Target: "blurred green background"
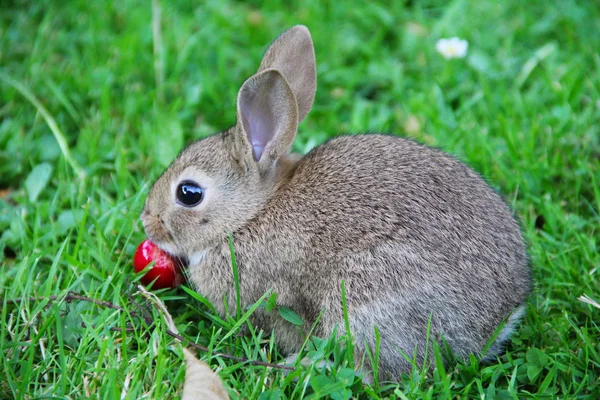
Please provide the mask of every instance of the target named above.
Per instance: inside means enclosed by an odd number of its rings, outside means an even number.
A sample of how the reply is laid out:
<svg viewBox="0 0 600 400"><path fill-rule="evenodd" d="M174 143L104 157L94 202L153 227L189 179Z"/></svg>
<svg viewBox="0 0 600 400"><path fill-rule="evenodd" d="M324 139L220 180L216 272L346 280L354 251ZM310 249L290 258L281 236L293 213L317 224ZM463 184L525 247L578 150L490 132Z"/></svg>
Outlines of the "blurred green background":
<svg viewBox="0 0 600 400"><path fill-rule="evenodd" d="M600 216L600 3L593 1L391 1L387 2L277 1L47 1L3 0L0 4L0 292L2 297L0 394L6 398L69 397L128 398L177 396L183 377L180 354L163 331L150 329L127 336L107 328L127 325L127 316L87 305L28 303L11 304L8 300L31 296L61 295L71 290L130 308L131 254L144 235L137 218L149 186L186 144L234 124L236 94L244 79L255 71L268 44L280 33L294 24L306 24L313 34L318 68L318 88L314 108L302 124L293 149L303 153L338 133L393 132L444 149L470 164L496 187L519 216L529 245L537 287L525 320L504 356L488 365L470 361L433 374L413 373L400 385L371 389L358 381L341 383L335 374L308 368L297 375L303 385L296 384L277 371L215 358L209 360L230 388L232 398L300 398L304 396L415 398L461 397L514 398L530 397L599 398L599 310L576 299L584 294L600 302L598 278ZM203 344L218 342L236 323L211 319L209 310L181 291L162 294L182 331ZM277 359L277 351L264 339L218 343L240 355L256 359ZM466 58L446 60L435 50L437 39L457 36L470 42Z"/></svg>

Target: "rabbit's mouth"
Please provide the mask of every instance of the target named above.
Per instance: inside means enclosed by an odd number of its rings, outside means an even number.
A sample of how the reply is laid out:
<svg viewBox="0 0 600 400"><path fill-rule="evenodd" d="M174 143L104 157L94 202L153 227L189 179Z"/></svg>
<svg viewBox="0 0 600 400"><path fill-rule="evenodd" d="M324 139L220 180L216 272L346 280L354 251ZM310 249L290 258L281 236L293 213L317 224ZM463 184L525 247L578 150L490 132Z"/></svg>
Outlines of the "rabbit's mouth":
<svg viewBox="0 0 600 400"><path fill-rule="evenodd" d="M142 223L146 234L149 240L153 242L156 246L173 257L179 259L186 259L184 252L180 250L180 247L174 237L166 226L161 218L153 215L144 210L141 216Z"/></svg>
<svg viewBox="0 0 600 400"><path fill-rule="evenodd" d="M164 252L168 254L171 258L176 259L181 268L186 268L190 262L188 257L180 250L175 242L167 242L159 240L155 240L148 234L148 238L155 243L156 246Z"/></svg>
<svg viewBox="0 0 600 400"><path fill-rule="evenodd" d="M188 257L183 253L185 252L180 251L179 247L171 235L167 231L167 235L158 235L155 230L145 227L146 234L149 240L153 243L162 251L172 258L178 260L178 263L184 266L188 266Z"/></svg>
<svg viewBox="0 0 600 400"><path fill-rule="evenodd" d="M161 227L160 226L158 230L156 225L144 224L145 232L148 239L155 244L158 248L167 253L171 256L178 257L181 255L177 245L168 231Z"/></svg>
<svg viewBox="0 0 600 400"><path fill-rule="evenodd" d="M176 246L170 243L163 243L159 241L155 241L149 236L149 240L153 242L160 250L168 255L168 257L172 259L177 265L179 269L183 271L188 267L189 263L189 258L181 254L181 252L173 251L175 249L176 251Z"/></svg>

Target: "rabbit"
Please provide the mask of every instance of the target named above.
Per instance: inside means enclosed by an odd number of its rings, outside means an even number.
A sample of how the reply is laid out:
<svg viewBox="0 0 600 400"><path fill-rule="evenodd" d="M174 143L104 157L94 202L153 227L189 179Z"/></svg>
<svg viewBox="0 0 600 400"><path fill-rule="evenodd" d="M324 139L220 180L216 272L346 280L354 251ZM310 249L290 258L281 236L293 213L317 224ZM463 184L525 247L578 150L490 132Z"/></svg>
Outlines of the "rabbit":
<svg viewBox="0 0 600 400"><path fill-rule="evenodd" d="M307 27L298 25L284 32L269 46L257 72L243 83L237 97L237 123L231 128L198 141L185 148L150 189L141 217L147 237L168 253L186 260L188 275L196 290L212 302L220 314L225 314L224 296L231 313L237 309L229 239L231 235L237 261L241 307L247 308L272 289L277 295L277 305L290 307L304 320L301 329L274 313L259 307L252 317L254 325L273 335L282 355L297 353L315 322L314 335L322 337L345 333L341 281L345 283L349 326L355 341L357 363L362 359L365 370L377 369L380 379L398 380L415 365L431 364L433 351L426 338L450 348L455 357L495 357L520 319L532 286L528 255L518 222L500 196L473 170L450 155L408 139L384 134L340 135L315 148L303 156L289 152L299 124L311 109L316 91L316 64L312 39ZM378 366L371 365L365 351L374 351L376 326L381 337ZM484 350L496 334L494 343L485 354Z"/></svg>

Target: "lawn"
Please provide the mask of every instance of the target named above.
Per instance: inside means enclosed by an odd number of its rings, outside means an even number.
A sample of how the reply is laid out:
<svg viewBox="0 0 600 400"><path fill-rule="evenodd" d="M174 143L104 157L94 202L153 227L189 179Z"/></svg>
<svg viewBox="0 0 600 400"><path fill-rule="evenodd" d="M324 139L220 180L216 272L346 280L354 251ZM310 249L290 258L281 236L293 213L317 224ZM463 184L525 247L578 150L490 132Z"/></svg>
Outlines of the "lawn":
<svg viewBox="0 0 600 400"><path fill-rule="evenodd" d="M274 343L265 333L249 328L246 337L237 334L246 323L237 315L221 320L200 297L182 289L159 292L182 335L212 351L197 354L217 371L234 399L324 398L559 398L600 399L600 309L578 299L585 295L600 303L600 7L595 1L440 1L338 2L310 0L292 2L213 0L198 2L177 0L63 1L7 0L0 5L0 297L0 398L177 398L185 376L181 346L167 331L159 312L147 306L137 291L131 261L136 245L145 238L138 216L150 186L186 144L234 124L236 93L244 79L255 71L267 46L278 34L294 24L306 24L312 32L318 65L318 89L313 109L301 126L293 149L302 153L342 132L393 132L448 151L473 166L503 195L521 221L536 282L523 322L502 357L483 364L472 358L432 372L415 370L399 384L369 386L351 376L339 342L315 339L307 349L312 360L334 356L338 368L326 372L313 365L284 376L283 370L217 356L217 352L269 363L282 360ZM456 36L470 42L467 57L447 60L435 51L437 39ZM118 306L118 310L86 301L63 301L69 291Z"/></svg>

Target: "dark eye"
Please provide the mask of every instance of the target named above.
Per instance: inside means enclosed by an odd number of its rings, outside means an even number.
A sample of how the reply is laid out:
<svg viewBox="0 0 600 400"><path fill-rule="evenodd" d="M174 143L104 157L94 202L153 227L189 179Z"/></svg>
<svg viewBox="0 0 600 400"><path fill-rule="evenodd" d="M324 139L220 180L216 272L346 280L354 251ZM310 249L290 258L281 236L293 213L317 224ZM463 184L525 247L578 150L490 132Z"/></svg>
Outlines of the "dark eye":
<svg viewBox="0 0 600 400"><path fill-rule="evenodd" d="M177 201L181 204L185 206L192 207L198 205L202 201L203 197L203 191L201 187L196 183L191 181L184 181L179 184L176 193Z"/></svg>

